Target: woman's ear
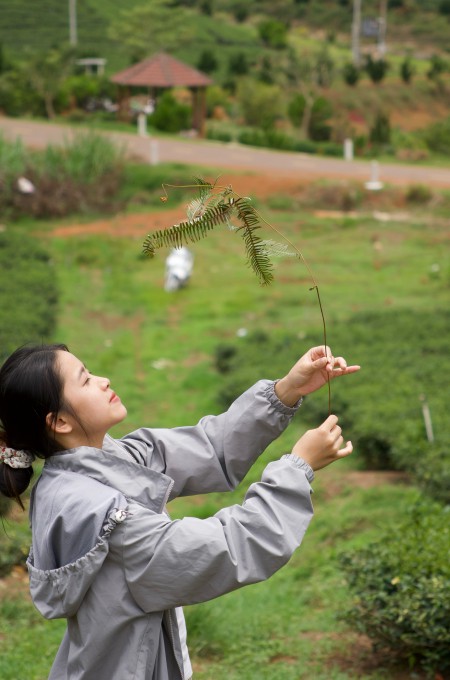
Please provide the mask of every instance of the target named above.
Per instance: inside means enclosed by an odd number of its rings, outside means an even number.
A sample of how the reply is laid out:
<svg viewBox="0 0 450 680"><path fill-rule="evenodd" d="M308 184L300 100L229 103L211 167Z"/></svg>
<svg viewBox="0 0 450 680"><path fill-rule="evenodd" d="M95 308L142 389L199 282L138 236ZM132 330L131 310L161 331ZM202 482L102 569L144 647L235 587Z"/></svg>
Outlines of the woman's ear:
<svg viewBox="0 0 450 680"><path fill-rule="evenodd" d="M48 429L52 431L56 434L67 434L71 433L73 429L72 425L66 417L60 412L59 414L49 413L46 417L46 422Z"/></svg>

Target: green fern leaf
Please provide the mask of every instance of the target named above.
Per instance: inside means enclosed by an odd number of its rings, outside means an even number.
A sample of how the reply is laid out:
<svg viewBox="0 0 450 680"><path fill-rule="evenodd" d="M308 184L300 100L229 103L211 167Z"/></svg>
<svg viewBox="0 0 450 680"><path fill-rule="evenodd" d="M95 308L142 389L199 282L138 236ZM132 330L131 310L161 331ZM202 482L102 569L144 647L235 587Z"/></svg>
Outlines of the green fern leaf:
<svg viewBox="0 0 450 680"><path fill-rule="evenodd" d="M217 225L226 223L234 209L234 204L221 202L217 205L211 207L207 207L203 215L195 220L182 222L167 229L155 231L154 233L148 235L143 244L143 252L150 257L154 256L156 250L165 247L180 248L181 246L196 242L207 236L207 233L214 229Z"/></svg>
<svg viewBox="0 0 450 680"><path fill-rule="evenodd" d="M269 257L298 257L298 254L294 252L288 250L289 245L271 240L263 240L261 243L261 247L265 249L266 252Z"/></svg>
<svg viewBox="0 0 450 680"><path fill-rule="evenodd" d="M273 267L267 252L263 244L263 240L257 235L256 231L261 228L258 215L248 199L243 198L239 198L232 202L237 212L238 219L242 222L243 226L237 228L238 231L242 230L242 236L245 244L247 259L248 263L258 277L262 285L269 285L273 279L272 271Z"/></svg>

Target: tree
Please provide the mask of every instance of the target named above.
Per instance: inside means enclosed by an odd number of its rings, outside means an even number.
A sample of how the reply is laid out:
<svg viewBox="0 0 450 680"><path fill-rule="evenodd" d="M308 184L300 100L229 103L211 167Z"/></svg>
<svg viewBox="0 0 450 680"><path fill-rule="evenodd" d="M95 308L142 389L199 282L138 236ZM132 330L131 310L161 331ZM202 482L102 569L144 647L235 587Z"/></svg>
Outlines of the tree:
<svg viewBox="0 0 450 680"><path fill-rule="evenodd" d="M374 60L371 55L367 55L365 68L369 76L373 83L377 83L381 82L384 78L388 70L389 66L388 62L384 59L380 59Z"/></svg>
<svg viewBox="0 0 450 680"><path fill-rule="evenodd" d="M344 80L347 84L351 86L355 86L358 82L360 77L360 70L351 62L349 62L344 65L342 73Z"/></svg>
<svg viewBox="0 0 450 680"><path fill-rule="evenodd" d="M375 118L374 122L370 130L369 138L371 143L376 145L380 145L389 144L391 135L390 124L389 116L385 113L381 111L378 111Z"/></svg>
<svg viewBox="0 0 450 680"><path fill-rule="evenodd" d="M238 86L237 98L246 124L253 126L261 127L264 129L270 129L274 124L277 118L280 118L284 113L284 107L280 88L275 85L270 85L258 82L253 79L247 78L241 81Z"/></svg>
<svg viewBox="0 0 450 680"><path fill-rule="evenodd" d="M403 81L408 84L410 83L415 72L415 68L410 58L411 57L406 57L402 62L400 66L400 75Z"/></svg>
<svg viewBox="0 0 450 680"><path fill-rule="evenodd" d="M258 27L259 34L261 39L266 46L277 49L281 49L285 47L287 43L287 29L285 24L280 21L269 19L261 22Z"/></svg>
<svg viewBox="0 0 450 680"><path fill-rule="evenodd" d="M228 62L228 73L232 75L244 75L248 73L249 67L248 61L245 52L238 52L230 55Z"/></svg>
<svg viewBox="0 0 450 680"><path fill-rule="evenodd" d="M111 25L109 31L109 38L127 46L131 52L143 55L160 51L170 51L182 44L190 42L193 38L192 32L189 27L190 11L179 6L175 12L170 0L152 0L152 2L119 12L117 19Z"/></svg>
<svg viewBox="0 0 450 680"><path fill-rule="evenodd" d="M334 76L334 62L330 54L327 46L325 45L318 54L316 59L317 81L319 86L327 88L331 86Z"/></svg>
<svg viewBox="0 0 450 680"><path fill-rule="evenodd" d="M301 113L301 120L299 121L300 133L304 139L308 139L310 135L313 110L314 105L318 97L323 76L322 61L322 51L315 55L304 53L299 53L295 49L291 48L288 52L285 68L285 73L287 80L293 91L300 92L304 104Z"/></svg>
<svg viewBox="0 0 450 680"><path fill-rule="evenodd" d="M450 0L441 0L440 4L439 5L439 11L442 15L450 17Z"/></svg>
<svg viewBox="0 0 450 680"><path fill-rule="evenodd" d="M60 87L72 71L75 58L75 50L71 47L64 47L62 48L52 48L45 52L35 55L31 54L22 67L23 71L27 76L33 88L43 100L48 118L51 119L55 117L54 103Z"/></svg>
<svg viewBox="0 0 450 680"><path fill-rule="evenodd" d="M213 51L209 49L204 49L200 55L197 65L198 69L206 73L211 73L216 70L218 66L218 62L216 57Z"/></svg>

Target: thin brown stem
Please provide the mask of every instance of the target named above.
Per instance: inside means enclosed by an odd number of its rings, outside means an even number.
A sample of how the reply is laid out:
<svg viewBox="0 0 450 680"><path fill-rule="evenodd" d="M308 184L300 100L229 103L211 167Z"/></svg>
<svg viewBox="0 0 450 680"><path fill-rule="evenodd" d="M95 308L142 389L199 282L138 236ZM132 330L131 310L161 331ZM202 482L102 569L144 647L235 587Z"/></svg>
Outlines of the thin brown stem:
<svg viewBox="0 0 450 680"><path fill-rule="evenodd" d="M323 329L324 350L326 354L327 342L327 332L325 316L321 299L319 288L312 271L306 259L292 241L281 232L273 225L269 222L255 209L255 213L262 222L273 231L291 247L302 261L306 268L313 284L310 290L315 290L317 295L318 302L321 316ZM209 184L194 184L180 185L162 184L162 186L165 196L161 198L164 202L168 200L168 195L165 187L178 188L197 188L208 187L211 189L219 189L237 199L242 199L243 197L233 190L231 185L225 186L217 185L218 177L213 185ZM331 382L329 374L327 374L328 396L328 415L331 415Z"/></svg>

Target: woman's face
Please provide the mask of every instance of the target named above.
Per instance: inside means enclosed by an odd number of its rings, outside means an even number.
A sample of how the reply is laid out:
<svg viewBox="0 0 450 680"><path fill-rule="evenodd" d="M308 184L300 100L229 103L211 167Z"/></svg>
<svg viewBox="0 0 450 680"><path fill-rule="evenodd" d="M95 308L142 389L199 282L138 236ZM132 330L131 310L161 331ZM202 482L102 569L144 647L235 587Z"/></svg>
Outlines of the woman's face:
<svg viewBox="0 0 450 680"><path fill-rule="evenodd" d="M110 387L110 382L108 378L95 376L90 373L79 359L69 352L58 351L58 364L64 386L64 401L73 409L76 419L69 413L65 414L74 428L74 435L79 432L81 440L88 439L89 445L101 447L105 435L112 426L122 421L127 416L127 411L120 399Z"/></svg>

